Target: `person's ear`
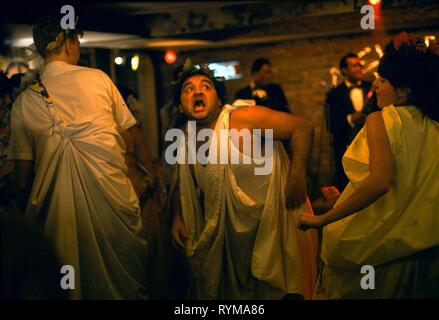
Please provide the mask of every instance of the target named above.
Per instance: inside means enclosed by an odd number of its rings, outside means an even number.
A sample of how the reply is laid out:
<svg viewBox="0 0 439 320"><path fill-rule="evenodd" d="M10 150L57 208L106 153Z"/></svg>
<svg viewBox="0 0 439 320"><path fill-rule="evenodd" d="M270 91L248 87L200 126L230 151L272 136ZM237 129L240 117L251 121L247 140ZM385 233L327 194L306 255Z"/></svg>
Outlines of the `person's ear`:
<svg viewBox="0 0 439 320"><path fill-rule="evenodd" d="M178 108L180 113L183 113L183 109L180 103L178 106Z"/></svg>
<svg viewBox="0 0 439 320"><path fill-rule="evenodd" d="M65 49L68 56L70 56L72 54L73 44L73 40L69 38L68 37L65 41Z"/></svg>
<svg viewBox="0 0 439 320"><path fill-rule="evenodd" d="M66 44L66 49L68 49L68 53L69 53L73 52L76 48L76 47L79 42L78 35L75 35L73 39L69 38L67 38L65 42Z"/></svg>

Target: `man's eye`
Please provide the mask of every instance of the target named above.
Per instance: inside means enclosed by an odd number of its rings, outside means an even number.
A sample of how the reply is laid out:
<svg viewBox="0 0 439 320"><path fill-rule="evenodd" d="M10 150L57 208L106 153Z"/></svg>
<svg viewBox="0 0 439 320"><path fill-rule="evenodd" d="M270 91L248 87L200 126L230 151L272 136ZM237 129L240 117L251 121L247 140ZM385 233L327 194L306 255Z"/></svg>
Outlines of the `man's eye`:
<svg viewBox="0 0 439 320"><path fill-rule="evenodd" d="M193 90L193 88L191 87L186 87L185 92L189 92Z"/></svg>
<svg viewBox="0 0 439 320"><path fill-rule="evenodd" d="M210 89L210 86L209 85L205 85L204 84L203 89Z"/></svg>

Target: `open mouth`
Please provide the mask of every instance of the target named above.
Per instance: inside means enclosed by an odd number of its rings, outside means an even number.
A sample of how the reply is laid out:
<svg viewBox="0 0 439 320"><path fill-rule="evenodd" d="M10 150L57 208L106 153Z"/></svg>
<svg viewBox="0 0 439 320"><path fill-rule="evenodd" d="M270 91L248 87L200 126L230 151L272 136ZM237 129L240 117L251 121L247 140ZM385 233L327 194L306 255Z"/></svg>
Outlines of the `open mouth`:
<svg viewBox="0 0 439 320"><path fill-rule="evenodd" d="M194 100L194 105L193 103L194 111L197 112L204 111L205 109L205 104L203 100L204 99L198 98Z"/></svg>

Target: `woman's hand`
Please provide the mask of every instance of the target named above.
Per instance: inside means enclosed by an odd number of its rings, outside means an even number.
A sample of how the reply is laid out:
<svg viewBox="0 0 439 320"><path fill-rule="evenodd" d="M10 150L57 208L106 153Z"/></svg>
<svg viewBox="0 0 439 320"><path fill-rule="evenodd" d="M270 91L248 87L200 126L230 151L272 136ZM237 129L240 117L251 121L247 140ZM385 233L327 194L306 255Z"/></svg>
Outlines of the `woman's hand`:
<svg viewBox="0 0 439 320"><path fill-rule="evenodd" d="M297 226L300 230L305 231L312 228L320 228L324 226L325 224L325 220L323 215L316 216L312 214L308 213L301 213L299 216L299 221Z"/></svg>
<svg viewBox="0 0 439 320"><path fill-rule="evenodd" d="M327 187L322 187L321 190L322 193L325 198L331 205L333 207L340 196L341 194L338 189L334 186L325 186Z"/></svg>

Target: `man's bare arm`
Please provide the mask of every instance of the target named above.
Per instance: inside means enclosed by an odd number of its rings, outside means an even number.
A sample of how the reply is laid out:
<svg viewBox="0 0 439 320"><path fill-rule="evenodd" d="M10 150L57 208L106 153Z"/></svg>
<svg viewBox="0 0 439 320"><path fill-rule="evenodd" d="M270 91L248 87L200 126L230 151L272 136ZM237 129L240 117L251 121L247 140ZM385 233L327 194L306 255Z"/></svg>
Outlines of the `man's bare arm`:
<svg viewBox="0 0 439 320"><path fill-rule="evenodd" d="M259 106L252 106L250 107L240 108L232 112L230 120L230 127L240 130L246 128L251 129L273 129L273 137L276 139L290 140L290 147L291 161L287 189L287 208L295 208L306 202L306 174L312 149L314 138L314 129L312 123L299 117L286 113L272 110L268 108Z"/></svg>

